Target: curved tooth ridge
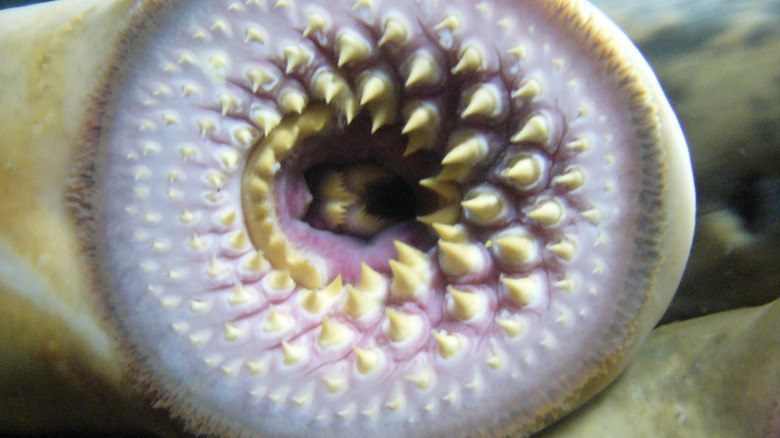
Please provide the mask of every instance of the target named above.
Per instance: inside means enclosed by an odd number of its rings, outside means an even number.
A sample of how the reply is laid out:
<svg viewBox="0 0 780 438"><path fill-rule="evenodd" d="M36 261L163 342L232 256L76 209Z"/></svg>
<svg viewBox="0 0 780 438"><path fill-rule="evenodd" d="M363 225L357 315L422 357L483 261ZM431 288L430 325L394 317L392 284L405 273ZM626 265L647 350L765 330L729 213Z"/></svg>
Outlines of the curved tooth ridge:
<svg viewBox="0 0 780 438"><path fill-rule="evenodd" d="M451 31L457 30L461 26L461 22L460 18L452 14L447 14L441 22L434 26L434 30L447 29Z"/></svg>
<svg viewBox="0 0 780 438"><path fill-rule="evenodd" d="M295 68L308 65L311 62L312 56L308 51L298 44L293 44L286 46L283 50L283 57L286 61L286 73L290 75Z"/></svg>

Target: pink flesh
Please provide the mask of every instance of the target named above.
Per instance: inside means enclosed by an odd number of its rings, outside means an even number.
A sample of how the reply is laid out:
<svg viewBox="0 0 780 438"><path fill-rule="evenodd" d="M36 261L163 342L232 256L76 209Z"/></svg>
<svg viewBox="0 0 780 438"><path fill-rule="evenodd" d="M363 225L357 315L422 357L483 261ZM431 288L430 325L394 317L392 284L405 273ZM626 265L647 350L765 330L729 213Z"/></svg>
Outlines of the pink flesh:
<svg viewBox="0 0 780 438"><path fill-rule="evenodd" d="M98 165L100 256L120 322L149 365L164 398L182 409L207 417L213 428L290 436L416 436L473 434L507 422L527 422L547 403L568 395L583 374L616 350L626 334L602 323L616 313L639 307L645 298L631 289L627 263L635 250L633 240L622 238L637 229L638 161L626 108L612 106L613 85L598 73L570 36L542 21L534 5L517 2L492 3L486 17L469 2L378 2L350 13L354 2L293 0L294 7L275 9L259 0L229 11L232 1L190 2L154 16L159 28L130 53L131 66L112 100L110 122L101 139ZM479 273L450 279L437 267L435 237L420 224L400 224L369 243L314 229L300 219L310 198L302 178L302 161L288 161L277 182L277 216L289 239L325 261L329 281L341 273L346 283L359 282L361 261L390 276L387 260L396 256L393 240L405 241L428 252L432 261L429 294L421 299L389 299L387 306L421 316L422 335L398 346L388 339L384 312L357 321L344 313L338 301L316 316L301 309L299 288L277 291L268 286L268 271L248 272L240 263L253 253L251 246L234 250L226 240L243 227L241 176L252 147L238 144L232 130L251 124L250 105L276 106L277 91L289 85L309 93L309 79L317 66L337 59L329 45L341 29L354 29L374 44L374 59L344 70L351 79L365 68L378 66L396 75L412 49L426 47L451 69L465 43L482 44L486 72L449 76L444 85L403 90L400 104L421 97L437 102L444 121L435 155L444 156L448 134L459 124L495 137L486 162L477 166L465 184L467 188L490 184L506 197L512 210L502 223L490 227L465 222L471 238L483 243L509 227L525 227L537 238L541 255L522 267L505 266L483 245L484 267ZM458 120L460 92L485 81L498 85L511 108L503 119L488 124ZM508 154L520 151L534 152L546 162L543 182L526 190L511 186L498 176ZM507 143L530 114L546 110L552 121L553 141L547 146ZM544 293L526 307L512 303L498 277L502 275L538 275ZM487 309L471 321L461 321L447 309L447 285L484 296ZM415 36L404 48L376 49L386 15L404 18ZM351 329L355 340L331 351L318 348L317 341L323 314ZM526 216L538 200L554 196L566 206L563 220L555 226L542 226ZM298 42L316 53L311 66L284 75L283 45ZM587 184L571 192L552 185L550 180L573 164L585 170ZM376 349L384 357L379 368L366 375L356 372L354 346ZM465 343L455 356L443 359L432 330L462 333ZM253 94L244 70L257 65L275 73L279 81ZM301 37L309 7L328 13L332 24L328 30ZM531 76L541 82L544 93L529 103L508 96ZM566 236L576 240L578 251L571 261L562 260L543 247ZM261 329L272 308L290 315L295 322L281 332L267 333ZM229 53L224 82L204 74L217 51ZM292 366L282 363L282 341L304 348L307 357ZM510 316L518 317L526 327L522 335L512 339L494 320ZM239 282L257 297L247 304L231 305L227 298ZM462 27L455 32L431 30L450 11L461 17ZM217 95L224 88L239 97L238 105L222 116ZM244 27L251 24L265 28L266 42L244 42ZM591 151L576 153L560 146L581 137L591 138ZM322 376L344 376L344 390L327 393ZM239 153L238 168L229 170L220 160L220 153L230 150ZM234 342L223 338L226 321L245 330ZM406 377L425 373L433 379L424 391ZM522 42L529 51L522 62L505 51ZM596 206L602 213L597 226L579 214ZM198 130L197 119L213 120L216 129L203 136ZM573 292L553 286L566 275L576 282ZM263 361L267 369L252 376L245 361ZM211 260L227 267L222 275L205 274ZM225 176L218 192L207 178L211 171ZM231 36L211 28L217 18L228 22ZM207 242L195 251L187 245L195 233ZM361 147L345 142L341 152L347 159ZM221 223L220 216L230 210L238 213L233 224ZM190 310L191 300L205 300L207 308L196 313ZM193 83L200 93L182 96L182 85ZM495 370L486 361L498 353L504 364ZM403 407L393 412L386 404L401 395ZM395 160L401 166L419 166L412 156ZM385 130L399 139L403 120ZM181 148L193 145L196 155L184 159ZM309 399L299 408L292 398L309 393ZM179 220L186 208L195 216L190 223ZM193 347L189 337L204 334L204 341ZM176 122L165 125L164 114L174 114ZM507 18L510 32L494 23ZM178 62L188 53L196 64ZM586 116L578 115L581 105L590 108ZM192 38L200 30L209 37ZM564 61L559 70L552 60Z"/></svg>

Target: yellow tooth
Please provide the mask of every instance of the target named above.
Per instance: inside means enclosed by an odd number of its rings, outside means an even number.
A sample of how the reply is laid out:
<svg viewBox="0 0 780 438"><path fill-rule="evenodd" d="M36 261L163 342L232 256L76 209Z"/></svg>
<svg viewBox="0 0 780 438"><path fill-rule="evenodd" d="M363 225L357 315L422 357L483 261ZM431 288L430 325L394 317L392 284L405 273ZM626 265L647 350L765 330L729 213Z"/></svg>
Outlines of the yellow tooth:
<svg viewBox="0 0 780 438"><path fill-rule="evenodd" d="M549 131L547 118L541 115L535 115L529 119L523 127L511 138L511 142L515 143L524 142L531 142L543 144L547 143L549 139Z"/></svg>
<svg viewBox="0 0 780 438"><path fill-rule="evenodd" d="M381 296L386 292L387 284L387 279L381 274L374 270L364 262L361 265L361 276L358 287L361 291L377 296Z"/></svg>
<svg viewBox="0 0 780 438"><path fill-rule="evenodd" d="M371 132L372 134L385 125L395 122L396 113L395 102L395 97L385 102L378 102L374 104L369 104L369 111L371 112L372 124Z"/></svg>
<svg viewBox="0 0 780 438"><path fill-rule="evenodd" d="M262 43L264 42L264 38L262 29L258 27L254 26L247 26L245 29L245 37L244 42L247 43L251 41Z"/></svg>
<svg viewBox="0 0 780 438"><path fill-rule="evenodd" d="M291 277L288 271L282 270L274 270L267 275L267 280L269 286L277 290L285 290L291 288L295 286L295 282Z"/></svg>
<svg viewBox="0 0 780 438"><path fill-rule="evenodd" d="M408 33L406 26L398 20L393 18L386 19L383 35L377 43L380 47L389 42L396 44L400 44L406 40Z"/></svg>
<svg viewBox="0 0 780 438"><path fill-rule="evenodd" d="M362 349L358 347L354 347L355 354L357 359L356 364L358 371L362 374L366 374L370 372L376 368L379 364L379 354L372 349Z"/></svg>
<svg viewBox="0 0 780 438"><path fill-rule="evenodd" d="M241 230L229 236L228 241L231 247L235 249L243 249L249 244L249 240L246 232L243 228Z"/></svg>
<svg viewBox="0 0 780 438"><path fill-rule="evenodd" d="M593 208L582 212L581 215L587 219L590 222L595 225L597 225L600 221L601 215L600 210L596 208Z"/></svg>
<svg viewBox="0 0 780 438"><path fill-rule="evenodd" d="M349 339L350 330L347 327L334 321L329 318L325 317L322 321L321 331L318 337L318 345L322 348L327 348L340 346L345 344Z"/></svg>
<svg viewBox="0 0 780 438"><path fill-rule="evenodd" d="M406 157L422 149L430 149L433 145L433 139L435 135L433 132L424 131L420 131L409 134L409 140L406 148L403 154L403 157Z"/></svg>
<svg viewBox="0 0 780 438"><path fill-rule="evenodd" d="M229 267L227 265L220 263L215 259L210 261L208 266L205 272L209 277L215 278L225 274L229 271Z"/></svg>
<svg viewBox="0 0 780 438"><path fill-rule="evenodd" d="M428 267L428 259L426 255L418 249L398 240L394 240L394 245L398 254L398 261L406 265L414 267Z"/></svg>
<svg viewBox="0 0 780 438"><path fill-rule="evenodd" d="M480 295L476 293L471 293L457 290L453 288L449 288L449 292L453 299L454 313L456 317L463 321L469 321L479 314L485 308L484 298Z"/></svg>
<svg viewBox="0 0 780 438"><path fill-rule="evenodd" d="M480 50L474 46L467 46L462 53L459 62L452 68L451 73L456 74L462 71L470 71L474 72L482 69L483 58Z"/></svg>
<svg viewBox="0 0 780 438"><path fill-rule="evenodd" d="M432 130L434 126L438 125L438 120L437 111L433 107L424 104L420 104L410 113L407 122L402 131L402 134L406 134L412 131L423 129L428 130Z"/></svg>
<svg viewBox="0 0 780 438"><path fill-rule="evenodd" d="M479 249L474 245L466 243L454 243L441 240L438 242L439 250L439 264L441 268L446 274L454 276L461 276L478 272L483 266L483 262L482 255Z"/></svg>
<svg viewBox="0 0 780 438"><path fill-rule="evenodd" d="M308 37L312 32L318 31L324 29L327 23L327 21L325 17L317 13L310 13L308 16L307 26L302 33L304 37Z"/></svg>
<svg viewBox="0 0 780 438"><path fill-rule="evenodd" d="M225 332L224 339L229 342L235 341L243 334L243 330L239 327L226 323L224 325Z"/></svg>
<svg viewBox="0 0 780 438"><path fill-rule="evenodd" d="M470 138L462 142L451 149L443 159L441 163L444 165L453 164L464 164L473 165L481 161L486 157L488 149L486 142L481 136L475 135Z"/></svg>
<svg viewBox="0 0 780 438"><path fill-rule="evenodd" d="M391 308L387 308L386 312L388 319L389 325L388 335L393 342L402 342L407 340L419 332L421 324L419 316L412 314L400 313Z"/></svg>
<svg viewBox="0 0 780 438"><path fill-rule="evenodd" d="M481 221L488 223L496 219L503 209L503 201L496 195L489 192L483 192L472 198L461 202L461 206Z"/></svg>
<svg viewBox="0 0 780 438"><path fill-rule="evenodd" d="M423 216L417 217L417 220L428 225L432 225L434 223L440 223L449 225L453 225L459 221L460 217L460 208L456 204L451 206L445 207L430 214Z"/></svg>
<svg viewBox="0 0 780 438"><path fill-rule="evenodd" d="M292 253L287 256L287 268L295 282L307 288L314 289L319 289L323 286L324 280L322 276L315 266L306 258L295 253Z"/></svg>
<svg viewBox="0 0 780 438"><path fill-rule="evenodd" d="M413 267L394 260L389 260L390 267L394 275L391 285L391 291L394 297L398 297L403 299L407 299L421 294L417 293L424 290L428 287L426 279L427 266L421 267Z"/></svg>
<svg viewBox="0 0 780 438"><path fill-rule="evenodd" d="M433 223L432 225L435 230L439 236L441 240L448 242L455 242L457 243L466 241L468 237L467 232L463 226L459 224L455 225L450 225L439 223Z"/></svg>
<svg viewBox="0 0 780 438"><path fill-rule="evenodd" d="M328 86L325 93L325 100L327 104L333 101L333 99L340 95L342 93L348 91L348 86L342 81L333 80Z"/></svg>
<svg viewBox="0 0 780 438"><path fill-rule="evenodd" d="M503 177L510 179L522 185L529 185L535 183L541 177L541 168L537 160L531 157L524 157L517 160L509 169L505 170L502 174Z"/></svg>
<svg viewBox="0 0 780 438"><path fill-rule="evenodd" d="M334 393L339 391L343 386L345 380L341 377L336 377L322 376L326 386L326 390L330 393Z"/></svg>
<svg viewBox="0 0 780 438"><path fill-rule="evenodd" d="M305 352L303 346L295 346L283 341L282 343L283 357L283 361L284 365L293 365L299 362L304 356Z"/></svg>
<svg viewBox="0 0 780 438"><path fill-rule="evenodd" d="M584 152L590 149L590 141L586 138L579 138L566 143L567 148L577 152Z"/></svg>
<svg viewBox="0 0 780 438"><path fill-rule="evenodd" d="M356 0L352 8L353 11L358 9L362 7L366 7L369 8L373 6L373 0Z"/></svg>
<svg viewBox="0 0 780 438"><path fill-rule="evenodd" d="M495 369L500 369L503 364L503 358L504 357L499 354L495 354L486 360L486 363Z"/></svg>
<svg viewBox="0 0 780 438"><path fill-rule="evenodd" d="M435 178L426 178L419 181L420 185L429 189L449 201L459 202L462 198L461 192L459 187L456 183L441 181Z"/></svg>
<svg viewBox="0 0 780 438"><path fill-rule="evenodd" d="M532 302L537 293L537 280L533 277L528 277L516 278L502 277L501 281L508 289L511 299L517 304L521 306L526 306Z"/></svg>
<svg viewBox="0 0 780 438"><path fill-rule="evenodd" d="M246 290L241 283L238 283L231 293L228 297L228 303L232 305L236 305L245 304L251 301L253 297L252 293Z"/></svg>
<svg viewBox="0 0 780 438"><path fill-rule="evenodd" d="M194 300L193 299L190 303L189 308L192 313L199 313L204 311L208 308L209 302L208 300L198 299Z"/></svg>
<svg viewBox="0 0 780 438"><path fill-rule="evenodd" d="M527 216L543 224L548 226L556 224L560 221L563 215L563 210L560 204L556 201L550 200L546 200L535 206L532 210L528 212Z"/></svg>
<svg viewBox="0 0 780 438"><path fill-rule="evenodd" d="M542 93L542 89L540 84L536 80L530 79L518 89L512 92L511 95L512 98L520 98L524 100L530 100L538 96Z"/></svg>
<svg viewBox="0 0 780 438"><path fill-rule="evenodd" d="M196 122L198 126L201 136L202 137L206 137L207 134L212 131L216 128L215 124L211 120L205 119L200 119Z"/></svg>
<svg viewBox="0 0 780 438"><path fill-rule="evenodd" d="M347 297L344 303L343 308L345 312L354 318L358 319L372 312L378 308L379 304L376 299L367 293L359 290L350 285L347 285Z"/></svg>
<svg viewBox="0 0 780 438"><path fill-rule="evenodd" d="M515 56L520 60L524 59L526 55L527 51L525 46L521 44L520 44L508 50L507 49L507 53Z"/></svg>
<svg viewBox="0 0 780 438"><path fill-rule="evenodd" d="M267 176L272 176L275 172L278 166L278 162L275 155L273 150L270 148L265 148L261 153L259 158L255 164L255 170L262 175Z"/></svg>
<svg viewBox="0 0 780 438"><path fill-rule="evenodd" d="M309 399L310 398L309 394L304 394L291 398L296 406L301 407L303 407Z"/></svg>
<svg viewBox="0 0 780 438"><path fill-rule="evenodd" d="M461 114L461 118L465 119L466 118L475 115L487 117L495 116L499 111L499 97L494 87L487 85L480 85L472 94L468 104Z"/></svg>
<svg viewBox="0 0 780 438"><path fill-rule="evenodd" d="M257 92L260 86L268 84L274 82L274 77L264 71L257 68L252 68L247 70L246 74L252 84L252 88L253 92Z"/></svg>
<svg viewBox="0 0 780 438"><path fill-rule="evenodd" d="M559 257L565 260L569 261L573 258L576 253L576 243L570 238L566 237L559 242L552 244L548 245L547 248Z"/></svg>
<svg viewBox="0 0 780 438"><path fill-rule="evenodd" d="M336 200L332 200L327 202L324 208L323 215L327 222L332 226L343 225L346 221L346 212L351 203L347 201Z"/></svg>
<svg viewBox="0 0 780 438"><path fill-rule="evenodd" d="M434 27L434 30L449 29L447 30L453 31L459 28L461 24L460 19L452 14L448 14L441 22Z"/></svg>
<svg viewBox="0 0 780 438"><path fill-rule="evenodd" d="M290 7L291 5L291 1L289 0L277 0L274 6L274 9Z"/></svg>
<svg viewBox="0 0 780 438"><path fill-rule="evenodd" d="M342 293L343 285L341 275L338 275L327 287L323 289L320 293L330 298L334 299L340 297Z"/></svg>
<svg viewBox="0 0 780 438"><path fill-rule="evenodd" d="M582 170L578 169L570 169L563 174L556 177L552 180L555 184L559 184L563 186L569 190L574 190L582 186L584 182L584 174Z"/></svg>
<svg viewBox="0 0 780 438"><path fill-rule="evenodd" d="M289 74L297 67L305 65L309 63L311 59L311 54L307 52L304 48L299 45L288 45L283 50L283 55L286 61L286 73Z"/></svg>
<svg viewBox="0 0 780 438"><path fill-rule="evenodd" d="M367 78L362 81L359 88L360 98L360 105L364 105L369 102L376 100L378 98L383 97L390 93L392 88L388 80L384 77L377 74L369 74Z"/></svg>
<svg viewBox="0 0 780 438"><path fill-rule="evenodd" d="M225 116L229 111L231 109L237 104L236 99L230 95L226 93L221 93L218 95L218 99L221 105L222 115Z"/></svg>
<svg viewBox="0 0 780 438"><path fill-rule="evenodd" d="M308 103L308 98L304 93L295 89L289 89L282 93L279 104L282 109L287 113L292 113L301 114Z"/></svg>
<svg viewBox="0 0 780 438"><path fill-rule="evenodd" d="M576 281L572 278L567 276L558 281L553 284L554 287L559 288L565 290L569 292L573 292L576 286Z"/></svg>
<svg viewBox="0 0 780 438"><path fill-rule="evenodd" d="M459 163L455 164L444 165L442 169L436 177L438 179L442 181L457 182L462 182L470 175L473 168L471 165Z"/></svg>
<svg viewBox="0 0 780 438"><path fill-rule="evenodd" d="M270 267L270 263L263 257L261 253L257 252L248 257L242 264L243 268L249 271L258 272L264 271Z"/></svg>
<svg viewBox="0 0 780 438"><path fill-rule="evenodd" d="M421 374L411 375L405 376L407 380L413 382L420 390L424 390L430 386L431 380L430 376L426 373L419 373Z"/></svg>
<svg viewBox="0 0 780 438"><path fill-rule="evenodd" d="M306 290L301 292L300 296L301 298L301 307L305 310L310 313L318 313L322 311L330 301L328 298L327 298L320 292L310 290Z"/></svg>
<svg viewBox="0 0 780 438"><path fill-rule="evenodd" d="M528 261L535 251L535 242L532 237L524 233L514 233L505 235L497 238L494 242L500 250L499 257L505 262L515 265L519 265Z"/></svg>
<svg viewBox="0 0 780 438"><path fill-rule="evenodd" d="M515 318L497 318L496 321L504 330L508 335L512 338L519 336L524 330L524 324L519 320Z"/></svg>
<svg viewBox="0 0 780 438"><path fill-rule="evenodd" d="M371 48L368 42L361 36L353 34L344 34L338 39L339 55L337 64L340 68L347 63L362 61L368 59L371 52Z"/></svg>
<svg viewBox="0 0 780 438"><path fill-rule="evenodd" d="M439 351L442 357L446 359L454 355L460 351L461 347L461 342L459 337L455 335L450 335L443 332L433 331L433 335L437 342L439 347Z"/></svg>
<svg viewBox="0 0 780 438"><path fill-rule="evenodd" d="M413 55L407 79L405 83L406 88L417 85L436 82L439 76L438 68L435 62L429 54L423 52Z"/></svg>
<svg viewBox="0 0 780 438"><path fill-rule="evenodd" d="M252 113L253 119L258 126L263 129L265 136L268 136L274 128L280 124L282 117L275 110L266 108L264 109L257 110Z"/></svg>
<svg viewBox="0 0 780 438"><path fill-rule="evenodd" d="M292 322L292 318L288 315L284 313L278 311L272 307L268 315L263 324L263 331L271 333L278 332L289 326Z"/></svg>

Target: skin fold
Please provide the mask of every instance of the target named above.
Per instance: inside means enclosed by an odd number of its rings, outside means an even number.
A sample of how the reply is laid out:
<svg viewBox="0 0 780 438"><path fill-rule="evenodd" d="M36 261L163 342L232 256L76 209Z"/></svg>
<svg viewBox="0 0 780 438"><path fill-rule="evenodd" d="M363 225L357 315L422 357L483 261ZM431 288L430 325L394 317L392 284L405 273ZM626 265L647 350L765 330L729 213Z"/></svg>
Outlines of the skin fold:
<svg viewBox="0 0 780 438"><path fill-rule="evenodd" d="M81 267L87 261L78 244L78 232L62 187L70 175L67 165L77 152L88 97L105 73L106 63L133 7L133 2L66 1L0 13L0 39L11 42L0 47L1 56L24 61L3 67L0 77L12 79L17 86L0 88L0 102L3 108L25 108L0 121L4 137L0 145L3 168L0 187L6 195L0 214L0 310L2 350L0 421L3 432L50 432L63 430L140 432L148 430L160 435L176 434L179 426L168 421L166 412L151 410L124 373L116 341L107 331L89 279ZM605 433L601 423L610 418L599 412L636 412L640 409L626 402L625 385L641 385L649 394L641 401L669 405L670 401L659 393L666 383L654 384L661 375L673 393L680 370L667 368L651 360L677 351L681 363L721 361L734 368L706 368L695 382L728 392L738 388L717 385L750 355L765 354L766 361L758 361L750 397L760 401L750 421L736 422L723 429L751 436L775 433L770 419L776 402L777 360L770 347L778 344L778 304L751 311L733 313L688 324L676 324L657 332L624 377L551 435L596 430ZM696 396L680 392L682 415L675 411L677 421L684 416L690 436L719 429L705 419L714 411L701 409ZM704 222L714 237L699 246L712 245L711 241L721 241L729 223L744 226L736 215L707 191L712 215L720 210L726 219L717 222L714 215ZM750 249L756 247L772 252L765 242L772 229L743 233L747 238L721 244L755 257ZM705 354L685 347L702 333L711 336L713 348ZM730 346L756 344L760 338L766 347L757 353ZM647 437L657 433L658 422L647 421ZM702 256L703 272L720 263ZM749 410L751 404L734 402L733 411ZM72 69L72 58L87 61ZM662 422L677 431L678 424ZM621 436L618 427L613 436Z"/></svg>

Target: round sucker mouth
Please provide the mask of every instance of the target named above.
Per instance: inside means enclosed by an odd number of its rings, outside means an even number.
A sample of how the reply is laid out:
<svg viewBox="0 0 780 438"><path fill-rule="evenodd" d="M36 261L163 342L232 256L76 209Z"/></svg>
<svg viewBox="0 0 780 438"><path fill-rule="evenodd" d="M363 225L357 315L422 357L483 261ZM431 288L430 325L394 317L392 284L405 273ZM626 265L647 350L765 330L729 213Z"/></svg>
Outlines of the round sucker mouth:
<svg viewBox="0 0 780 438"><path fill-rule="evenodd" d="M580 390L615 361L632 334L661 260L657 248L663 222L663 176L656 109L618 46L605 39L577 2L407 1L226 0L150 3L124 48L111 81L97 148L94 200L97 265L118 326L141 382L195 430L232 436L457 436L530 432L568 409Z"/></svg>

